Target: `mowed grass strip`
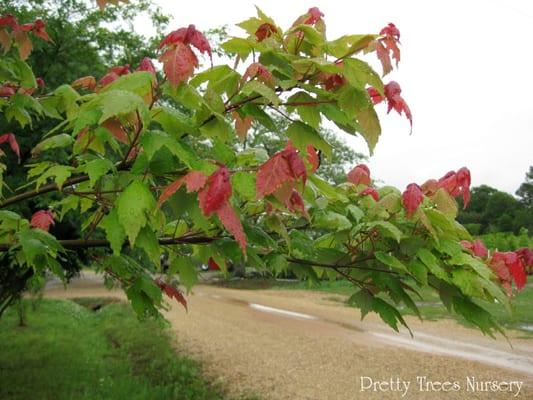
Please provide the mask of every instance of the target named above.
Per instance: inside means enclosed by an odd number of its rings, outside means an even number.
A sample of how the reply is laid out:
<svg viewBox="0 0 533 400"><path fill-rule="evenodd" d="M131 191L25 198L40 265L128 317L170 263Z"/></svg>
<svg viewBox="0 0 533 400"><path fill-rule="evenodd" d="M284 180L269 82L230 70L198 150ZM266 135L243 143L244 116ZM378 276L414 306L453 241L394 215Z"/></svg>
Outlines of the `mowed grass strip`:
<svg viewBox="0 0 533 400"><path fill-rule="evenodd" d="M128 304L103 301L100 309L98 298L83 302L86 307L71 301L44 299L35 311L27 304L27 326L19 328L16 310L11 308L0 320L0 399L6 400L25 399L52 399L56 400L99 399L127 400L144 399L179 399L210 400L225 399L223 388L210 382L201 375L201 367L197 362L176 351L162 321L139 321Z"/></svg>

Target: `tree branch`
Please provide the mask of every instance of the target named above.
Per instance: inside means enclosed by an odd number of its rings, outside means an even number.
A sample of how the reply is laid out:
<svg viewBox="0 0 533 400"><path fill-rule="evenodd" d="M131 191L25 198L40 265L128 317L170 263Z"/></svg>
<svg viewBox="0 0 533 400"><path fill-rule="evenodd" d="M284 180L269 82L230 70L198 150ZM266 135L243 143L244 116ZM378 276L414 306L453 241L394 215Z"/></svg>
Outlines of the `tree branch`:
<svg viewBox="0 0 533 400"><path fill-rule="evenodd" d="M335 270L339 268L357 269L370 271L375 272L381 272L393 274L399 274L395 271L376 268L366 267L355 264L331 264L295 258L288 258L287 261L293 263L304 265L315 266L333 269ZM372 254L371 256L365 257L358 260L355 262L360 262L370 260L375 258Z"/></svg>
<svg viewBox="0 0 533 400"><path fill-rule="evenodd" d="M69 239L65 240L57 240L65 249L76 249L98 247L110 247L110 241L103 239ZM178 238L168 237L164 237L157 239L160 245L194 244L207 244L219 239L219 237L184 237ZM0 244L0 252L8 251L13 246L9 244Z"/></svg>

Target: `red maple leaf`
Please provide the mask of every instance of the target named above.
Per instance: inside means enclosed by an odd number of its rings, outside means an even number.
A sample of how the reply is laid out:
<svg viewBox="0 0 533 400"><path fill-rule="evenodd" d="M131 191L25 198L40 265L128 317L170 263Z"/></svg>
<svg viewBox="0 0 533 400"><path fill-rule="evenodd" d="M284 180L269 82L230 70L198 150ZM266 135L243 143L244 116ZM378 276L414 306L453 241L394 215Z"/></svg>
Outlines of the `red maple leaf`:
<svg viewBox="0 0 533 400"><path fill-rule="evenodd" d="M230 173L226 166L221 166L220 168L208 177L205 186L199 191L199 205L204 215L209 216L213 214L218 209L224 205L231 196L232 192L230 181Z"/></svg>
<svg viewBox="0 0 533 400"><path fill-rule="evenodd" d="M18 27L18 23L16 19L13 15L9 14L5 15L0 16L0 26L7 26L13 29L14 30Z"/></svg>
<svg viewBox="0 0 533 400"><path fill-rule="evenodd" d="M34 23L32 29L33 33L37 36L46 41L52 41L45 29L45 24L41 19L37 19Z"/></svg>
<svg viewBox="0 0 533 400"><path fill-rule="evenodd" d="M407 211L407 216L410 218L422 202L424 198L424 196L420 186L414 183L410 183L405 190L402 195L402 200L403 204Z"/></svg>
<svg viewBox="0 0 533 400"><path fill-rule="evenodd" d="M499 278L503 286L507 289L509 295L512 295L511 286L511 278L513 279L518 290L520 290L526 285L527 277L525 267L520 256L514 252L501 252L495 251L491 259L489 265Z"/></svg>
<svg viewBox="0 0 533 400"><path fill-rule="evenodd" d="M370 171L368 167L364 164L359 164L352 169L347 175L347 180L355 185L359 185L360 184L368 186L371 182L370 175Z"/></svg>
<svg viewBox="0 0 533 400"><path fill-rule="evenodd" d="M260 63L256 62L251 64L246 70L242 78L243 82L250 78L250 80L256 78L263 83L268 86L274 86L273 76L271 72L263 65Z"/></svg>
<svg viewBox="0 0 533 400"><path fill-rule="evenodd" d="M477 256L481 258L487 258L488 256L488 251L486 247L482 241L478 239L476 239L476 240L472 242L465 240L460 241L460 244L466 249L470 251L476 256Z"/></svg>
<svg viewBox="0 0 533 400"><path fill-rule="evenodd" d="M198 67L198 60L189 46L179 42L175 46L167 50L159 59L164 64L163 67L164 71L168 79L172 86L177 86L180 82L185 81L193 74L194 68Z"/></svg>
<svg viewBox="0 0 533 400"><path fill-rule="evenodd" d="M98 83L99 87L103 87L108 85L120 77L120 76L125 75L130 73L129 66L127 63L126 65L113 67L102 77Z"/></svg>
<svg viewBox="0 0 533 400"><path fill-rule="evenodd" d="M524 266L529 272L529 273L533 272L533 251L529 248L525 247L517 250L515 252L520 259L521 259Z"/></svg>
<svg viewBox="0 0 533 400"><path fill-rule="evenodd" d="M7 83L1 86L0 87L0 97L10 97L14 95L16 93L17 87L11 84Z"/></svg>
<svg viewBox="0 0 533 400"><path fill-rule="evenodd" d="M233 235L244 255L246 253L247 239L245 234L239 217L235 211L232 207L227 199L221 204L217 207L215 211L221 222L227 231Z"/></svg>
<svg viewBox="0 0 533 400"><path fill-rule="evenodd" d="M368 187L369 188L364 189L360 194L362 196L370 195L376 202L379 201L379 194L376 190L376 189Z"/></svg>
<svg viewBox="0 0 533 400"><path fill-rule="evenodd" d="M180 304L182 304L186 311L188 311L187 302L183 293L180 289L163 281L159 278L155 278L154 282L168 297L176 299Z"/></svg>
<svg viewBox="0 0 533 400"><path fill-rule="evenodd" d="M400 60L400 51L398 47L400 32L394 24L390 23L380 31L381 38L374 40L370 46L372 48L376 51L377 56L381 63L383 68L383 75L385 75L392 71L391 53L397 65Z"/></svg>
<svg viewBox="0 0 533 400"><path fill-rule="evenodd" d="M256 39L260 42L269 37L274 33L278 33L277 28L273 25L269 23L262 23L258 28L255 33Z"/></svg>
<svg viewBox="0 0 533 400"><path fill-rule="evenodd" d="M285 204L288 210L294 212L298 211L307 218L309 219L309 215L306 210L303 198L297 190L293 189L290 196L288 200Z"/></svg>
<svg viewBox="0 0 533 400"><path fill-rule="evenodd" d="M313 25L317 23L324 15L317 7L313 7L308 10L308 16L304 23L305 24Z"/></svg>
<svg viewBox="0 0 533 400"><path fill-rule="evenodd" d="M380 35L389 36L393 38L399 42L400 38L400 32L396 26L392 23L390 23L380 31Z"/></svg>
<svg viewBox="0 0 533 400"><path fill-rule="evenodd" d="M149 72L156 76L156 71L152 61L149 57L144 57L141 61L137 69L137 71L144 71Z"/></svg>
<svg viewBox="0 0 533 400"><path fill-rule="evenodd" d="M12 133L6 133L2 135L0 135L0 144L8 142L12 150L17 156L20 161L20 149L17 142L14 134ZM0 154L4 154L2 153L0 149Z"/></svg>
<svg viewBox="0 0 533 400"><path fill-rule="evenodd" d="M175 193L184 183L188 193L195 192L199 190L204 187L207 181L207 177L202 173L198 171L190 171L189 173L173 182L164 189L158 201L158 206L159 206Z"/></svg>
<svg viewBox="0 0 533 400"><path fill-rule="evenodd" d="M470 172L467 167L463 167L456 172L454 171L450 171L437 181L438 187L442 188L448 192L451 196L456 197L462 194L465 209L468 204L470 199L470 193L471 177Z"/></svg>
<svg viewBox="0 0 533 400"><path fill-rule="evenodd" d="M288 144L285 149L277 153L259 167L256 178L256 191L258 199L264 198L264 197L274 193L282 187L284 183L288 182L292 183L301 177L304 184L307 176L305 165L299 156L295 148Z"/></svg>
<svg viewBox="0 0 533 400"><path fill-rule="evenodd" d="M32 227L41 229L45 231L49 231L50 226L55 224L54 220L54 216L52 212L48 210L39 210L33 214L30 223Z"/></svg>
<svg viewBox="0 0 533 400"><path fill-rule="evenodd" d="M368 88L367 90L372 100L373 104L378 104L385 100L386 100L388 107L387 114L393 109L401 115L403 111L406 117L408 118L412 128L412 115L409 107L401 95L401 87L396 81L392 81L384 86L384 97L380 95L378 91L374 88Z"/></svg>
<svg viewBox="0 0 533 400"><path fill-rule="evenodd" d="M220 270L220 267L216 261L211 257L210 257L208 261L208 268L211 270Z"/></svg>
<svg viewBox="0 0 533 400"><path fill-rule="evenodd" d="M120 142L125 144L129 144L129 138L127 133L122 125L118 119L114 118L111 118L102 123L102 127L103 127L110 131L115 138Z"/></svg>
<svg viewBox="0 0 533 400"><path fill-rule="evenodd" d="M199 31L194 27L196 26L192 24L185 28L180 28L172 32L163 39L159 46L160 49L166 46L172 46L180 44L191 45L197 48L201 53L205 52L209 54L210 58L212 57L212 51L209 43L206 37Z"/></svg>
<svg viewBox="0 0 533 400"><path fill-rule="evenodd" d="M310 173L315 173L319 167L321 163L321 157L320 152L315 149L312 145L307 145L306 148L307 152L307 156L306 159L310 165L311 167Z"/></svg>
<svg viewBox="0 0 533 400"><path fill-rule="evenodd" d="M317 77L317 79L324 87L328 91L332 91L340 87L345 86L346 80L341 73L334 73L320 72ZM339 60L334 63L344 69L344 64L343 60Z"/></svg>

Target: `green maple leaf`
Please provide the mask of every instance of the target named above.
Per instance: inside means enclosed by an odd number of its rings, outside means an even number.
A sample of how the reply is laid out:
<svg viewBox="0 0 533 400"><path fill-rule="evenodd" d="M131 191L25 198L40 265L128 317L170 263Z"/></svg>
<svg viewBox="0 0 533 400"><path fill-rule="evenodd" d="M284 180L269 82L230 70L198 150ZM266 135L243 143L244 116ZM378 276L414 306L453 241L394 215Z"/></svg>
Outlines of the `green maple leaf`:
<svg viewBox="0 0 533 400"><path fill-rule="evenodd" d="M134 181L124 190L118 198L116 203L118 220L124 229L131 244L133 246L140 230L148 223L148 214L155 209L156 203L149 188L139 181Z"/></svg>

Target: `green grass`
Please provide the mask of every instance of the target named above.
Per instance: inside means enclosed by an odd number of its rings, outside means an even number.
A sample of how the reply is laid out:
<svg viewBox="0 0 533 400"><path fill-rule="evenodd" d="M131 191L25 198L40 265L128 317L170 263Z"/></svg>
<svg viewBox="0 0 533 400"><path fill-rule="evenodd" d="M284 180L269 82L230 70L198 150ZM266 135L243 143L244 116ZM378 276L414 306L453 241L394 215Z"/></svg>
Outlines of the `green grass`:
<svg viewBox="0 0 533 400"><path fill-rule="evenodd" d="M6 400L23 399L86 400L101 399L123 400L150 399L217 400L226 398L222 388L207 381L201 374L201 366L186 356L177 352L167 331L161 321L139 321L127 304L90 299L81 300L84 306L68 301L44 299L35 312L28 306L27 327L19 327L15 309L8 310L0 320L0 398ZM104 305L96 312L91 310L100 305Z"/></svg>

